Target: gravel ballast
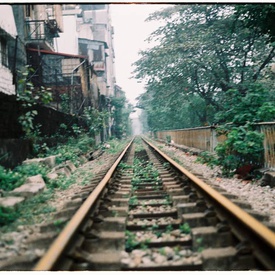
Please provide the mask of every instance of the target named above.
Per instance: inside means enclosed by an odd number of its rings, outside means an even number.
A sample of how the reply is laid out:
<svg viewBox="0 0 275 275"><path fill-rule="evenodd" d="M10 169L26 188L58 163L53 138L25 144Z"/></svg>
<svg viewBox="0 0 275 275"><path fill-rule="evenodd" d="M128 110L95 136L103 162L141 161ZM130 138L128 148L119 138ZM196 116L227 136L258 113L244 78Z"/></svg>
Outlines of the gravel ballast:
<svg viewBox="0 0 275 275"><path fill-rule="evenodd" d="M256 180L243 180L236 177L230 178L223 177L222 174L221 169L218 167L211 168L205 164L197 163L197 156L192 154L188 152L183 152L183 151L172 146L167 146L162 143L154 141L154 145L158 147L173 159L177 159L181 164L184 167L197 175L200 175L207 180L215 185L218 185L226 190L227 192L237 196L244 201L248 202L251 206L253 210L269 215L269 222L275 225L275 188L268 186L261 186L262 179Z"/></svg>
<svg viewBox="0 0 275 275"><path fill-rule="evenodd" d="M229 193L237 196L244 201L250 203L253 210L269 215L269 222L275 225L275 189L268 186L261 186L262 179L249 181L236 178L224 178L219 167L214 167L212 170L209 166L197 162L197 156L182 151L174 147L165 145L155 141L153 143L157 146L172 158L181 162L182 166L205 178L210 182L223 188ZM41 224L34 224L30 225L19 225L15 231L5 233L1 231L0 244L0 270L6 270L1 268L1 265L4 266L7 260L20 256L37 257L41 257L45 251L43 248L31 248L29 243L34 236L38 236L41 231ZM56 209L54 213L45 213L43 217L41 213L38 220L44 223L50 220L55 213L63 209L65 204L70 202L72 197L84 186L77 183L64 190L60 191L46 204ZM113 160L114 156L105 153L95 160L88 162L78 169L78 181L81 182L82 171L88 170L91 174L91 179L107 167ZM136 225L136 219L132 218L127 222L131 225ZM126 263L133 255L124 253ZM167 219L163 221L159 218L159 224L167 224ZM161 256L155 254L156 263ZM142 221L148 225L151 221ZM157 253L157 251L150 251L150 253ZM140 261L144 257L139 255ZM174 223L175 219L169 222ZM198 257L197 262L201 261Z"/></svg>

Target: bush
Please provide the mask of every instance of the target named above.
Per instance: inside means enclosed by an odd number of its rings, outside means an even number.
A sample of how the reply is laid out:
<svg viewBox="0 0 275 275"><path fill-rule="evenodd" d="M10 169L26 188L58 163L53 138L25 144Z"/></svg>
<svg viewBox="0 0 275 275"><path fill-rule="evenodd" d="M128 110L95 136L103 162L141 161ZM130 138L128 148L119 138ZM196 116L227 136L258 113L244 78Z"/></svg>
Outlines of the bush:
<svg viewBox="0 0 275 275"><path fill-rule="evenodd" d="M1 207L0 205L0 226L3 226L11 223L16 220L19 216L19 213L15 210L13 208L9 208Z"/></svg>
<svg viewBox="0 0 275 275"><path fill-rule="evenodd" d="M275 118L275 107L269 92L263 85L257 83L253 83L240 90L234 89L228 90L225 94L225 108L216 115L217 123L225 125L218 128L217 131L227 136L226 140L223 144L219 144L215 149L218 155L218 159L223 168L222 167L224 174L230 175L237 169L248 165L255 168L261 165L263 161L263 151L264 153L263 141L264 135L253 128L253 124L262 121L273 121Z"/></svg>
<svg viewBox="0 0 275 275"><path fill-rule="evenodd" d="M249 125L244 125L246 126L233 127L231 131L227 134L227 138L224 143L218 145L215 150L217 152L219 164L223 166L222 170L225 175L231 175L236 170L242 166L249 164L255 167L257 167L261 164L264 150L263 145L263 134L252 130Z"/></svg>
<svg viewBox="0 0 275 275"><path fill-rule="evenodd" d="M27 164L21 165L16 167L13 171L7 170L4 167L0 166L0 189L7 191L10 191L22 185L25 181L27 177L35 176L36 175L41 174L44 180L46 180L47 168L44 166L40 164L34 163L29 163L31 164Z"/></svg>
<svg viewBox="0 0 275 275"><path fill-rule="evenodd" d="M206 151L202 152L201 152L197 158L197 161L201 163L206 164L212 168L214 168L212 167L218 165L218 161L216 157L211 153Z"/></svg>

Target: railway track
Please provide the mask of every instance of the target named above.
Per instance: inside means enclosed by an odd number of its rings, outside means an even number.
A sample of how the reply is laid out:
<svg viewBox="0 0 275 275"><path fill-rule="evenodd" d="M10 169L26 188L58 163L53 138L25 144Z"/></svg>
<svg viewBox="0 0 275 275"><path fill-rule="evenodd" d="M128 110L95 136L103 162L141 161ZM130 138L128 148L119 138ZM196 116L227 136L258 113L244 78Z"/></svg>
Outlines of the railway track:
<svg viewBox="0 0 275 275"><path fill-rule="evenodd" d="M133 270L138 271L153 270L275 270L275 234L256 219L240 208L249 206L235 200L240 206L230 201L230 195L225 194L218 186L214 189L207 184L201 179L192 174L172 160L147 141L138 139L131 141L117 160L96 186L92 184L85 187L86 198L84 202L33 269L37 271L42 270L110 270L114 271L123 270Z"/></svg>

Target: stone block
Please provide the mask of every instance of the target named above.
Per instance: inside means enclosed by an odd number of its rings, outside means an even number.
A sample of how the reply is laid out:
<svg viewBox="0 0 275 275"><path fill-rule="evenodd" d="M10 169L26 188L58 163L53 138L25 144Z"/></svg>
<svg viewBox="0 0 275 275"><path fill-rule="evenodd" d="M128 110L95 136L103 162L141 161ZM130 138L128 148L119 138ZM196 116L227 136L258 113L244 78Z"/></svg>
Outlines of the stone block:
<svg viewBox="0 0 275 275"><path fill-rule="evenodd" d="M33 196L39 193L44 190L46 186L44 181L41 175L37 175L35 176L29 177L24 184L10 192L11 194L19 196L24 196L22 197L28 198Z"/></svg>
<svg viewBox="0 0 275 275"><path fill-rule="evenodd" d="M40 158L28 159L23 162L23 164L28 164L33 163L42 164L48 166L49 168L53 168L56 164L56 156L51 156L44 158Z"/></svg>
<svg viewBox="0 0 275 275"><path fill-rule="evenodd" d="M209 226L205 227L198 227L192 228L191 234L192 234L193 245L193 249L197 251L200 247L207 248L218 248L231 246L233 243L233 237L232 233L228 230L227 232L218 232L217 228L212 226Z"/></svg>
<svg viewBox="0 0 275 275"><path fill-rule="evenodd" d="M265 172L263 177L262 180L261 185L264 186L269 185L271 187L275 187L275 172L273 171L267 171L269 172Z"/></svg>
<svg viewBox="0 0 275 275"><path fill-rule="evenodd" d="M48 173L47 176L48 179L53 180L57 179L58 178L58 174L56 173Z"/></svg>
<svg viewBox="0 0 275 275"><path fill-rule="evenodd" d="M33 159L26 159L26 160L21 163L23 164L27 164L25 165L35 163L37 164L41 163L42 159L43 158L35 158Z"/></svg>
<svg viewBox="0 0 275 275"><path fill-rule="evenodd" d="M42 162L43 163L49 167L52 168L56 165L56 156L51 156L44 158Z"/></svg>
<svg viewBox="0 0 275 275"><path fill-rule="evenodd" d="M12 207L12 208L16 206L18 204L25 200L25 198L23 197L17 197L11 196L13 197L4 197L0 198L0 206L5 207Z"/></svg>
<svg viewBox="0 0 275 275"><path fill-rule="evenodd" d="M56 170L55 171L56 174L62 174L68 177L69 177L71 173L69 169L66 167L62 167L64 168L60 168Z"/></svg>
<svg viewBox="0 0 275 275"><path fill-rule="evenodd" d="M70 161L67 161L66 163L66 167L72 172L74 172L76 169L75 165Z"/></svg>
<svg viewBox="0 0 275 275"><path fill-rule="evenodd" d="M233 247L225 247L227 248L222 248L206 249L202 251L203 266L203 270L208 271L214 270L217 271L226 271L231 270L232 264L233 263L237 253L236 249Z"/></svg>

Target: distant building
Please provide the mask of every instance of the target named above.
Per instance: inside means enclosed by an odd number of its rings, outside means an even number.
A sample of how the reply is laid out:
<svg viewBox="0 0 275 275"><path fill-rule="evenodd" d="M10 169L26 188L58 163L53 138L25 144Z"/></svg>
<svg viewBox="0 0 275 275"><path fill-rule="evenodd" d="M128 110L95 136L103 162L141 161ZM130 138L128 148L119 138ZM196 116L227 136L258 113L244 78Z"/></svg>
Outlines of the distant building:
<svg viewBox="0 0 275 275"><path fill-rule="evenodd" d="M120 86L116 85L115 86L115 97L125 97L125 93Z"/></svg>

